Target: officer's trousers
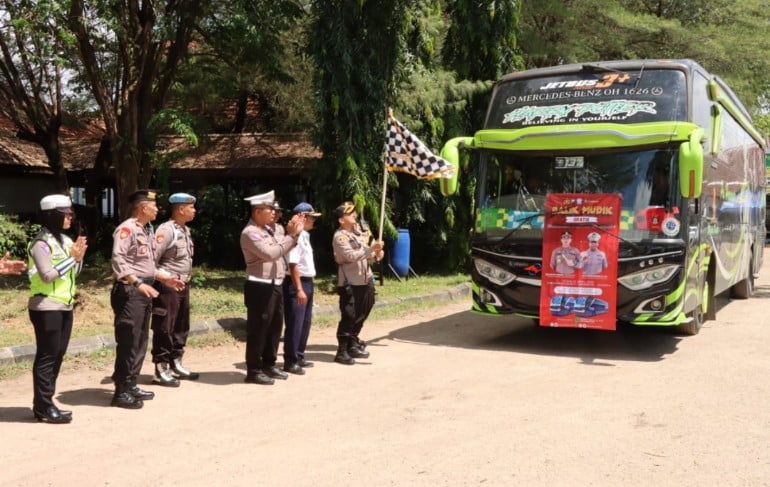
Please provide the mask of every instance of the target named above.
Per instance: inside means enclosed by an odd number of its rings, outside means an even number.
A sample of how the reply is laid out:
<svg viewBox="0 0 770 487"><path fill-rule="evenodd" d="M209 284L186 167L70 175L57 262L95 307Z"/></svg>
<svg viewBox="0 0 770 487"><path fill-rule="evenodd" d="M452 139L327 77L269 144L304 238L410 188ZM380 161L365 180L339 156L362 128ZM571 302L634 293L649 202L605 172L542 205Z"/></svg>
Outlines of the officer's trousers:
<svg viewBox="0 0 770 487"><path fill-rule="evenodd" d="M29 310L29 316L34 328L37 348L33 366L33 406L35 411L43 411L47 408L54 405L52 399L63 358L67 349L72 329L73 311L41 311Z"/></svg>
<svg viewBox="0 0 770 487"><path fill-rule="evenodd" d="M111 294L111 305L115 315L114 324L115 339L117 344L114 371L112 378L118 390L135 385L145 357L148 340L152 300L132 285L116 282L113 286Z"/></svg>
<svg viewBox="0 0 770 487"><path fill-rule="evenodd" d="M181 359L183 355L190 328L190 317L189 285L179 292L171 287L157 281L154 287L159 293L158 297L154 298L152 304L152 316L151 327L153 331L152 353L153 363L171 363L176 359Z"/></svg>
<svg viewBox="0 0 770 487"><path fill-rule="evenodd" d="M373 281L366 285L356 286L346 286L338 287L339 301L339 305L341 316L337 331L337 337L358 337L365 321L367 319L375 301L375 290Z"/></svg>
<svg viewBox="0 0 770 487"><path fill-rule="evenodd" d="M283 321L283 300L282 285L276 285L251 281L246 281L244 288L244 301L247 311L246 365L248 373L255 373L261 370L275 365Z"/></svg>
<svg viewBox="0 0 770 487"><path fill-rule="evenodd" d="M307 304L300 304L297 299L297 291L291 279L287 279L284 283L284 305L285 319L284 348L284 366L294 365L304 358L304 353L307 345L312 319L314 284L312 278L301 278L300 283L307 298Z"/></svg>

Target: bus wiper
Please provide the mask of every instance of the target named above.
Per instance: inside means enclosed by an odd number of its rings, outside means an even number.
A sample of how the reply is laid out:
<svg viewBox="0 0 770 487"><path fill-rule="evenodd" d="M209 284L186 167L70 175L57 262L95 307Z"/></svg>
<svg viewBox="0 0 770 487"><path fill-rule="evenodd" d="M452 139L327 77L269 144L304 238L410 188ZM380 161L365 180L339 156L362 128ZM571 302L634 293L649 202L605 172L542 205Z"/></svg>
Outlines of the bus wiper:
<svg viewBox="0 0 770 487"><path fill-rule="evenodd" d="M496 243L498 247L505 241L511 237L512 235L522 227L534 219L547 215L545 212L536 212L538 213L533 213L525 217L520 219L514 220L514 224L519 224L514 227Z"/></svg>
<svg viewBox="0 0 770 487"><path fill-rule="evenodd" d="M637 254L641 254L646 253L646 249L643 248L631 241L609 231L603 228L596 223L592 223L591 227L596 229L606 234L616 238L620 241L625 243L634 250Z"/></svg>

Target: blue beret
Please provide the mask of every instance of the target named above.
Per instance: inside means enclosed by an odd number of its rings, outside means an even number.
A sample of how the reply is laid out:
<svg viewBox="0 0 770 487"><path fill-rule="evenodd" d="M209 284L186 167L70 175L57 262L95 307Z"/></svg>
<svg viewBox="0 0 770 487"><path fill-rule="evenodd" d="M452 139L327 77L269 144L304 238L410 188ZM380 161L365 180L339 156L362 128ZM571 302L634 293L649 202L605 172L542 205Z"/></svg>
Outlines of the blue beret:
<svg viewBox="0 0 770 487"><path fill-rule="evenodd" d="M175 193L169 196L169 204L191 204L196 202L196 198L190 194L184 193Z"/></svg>

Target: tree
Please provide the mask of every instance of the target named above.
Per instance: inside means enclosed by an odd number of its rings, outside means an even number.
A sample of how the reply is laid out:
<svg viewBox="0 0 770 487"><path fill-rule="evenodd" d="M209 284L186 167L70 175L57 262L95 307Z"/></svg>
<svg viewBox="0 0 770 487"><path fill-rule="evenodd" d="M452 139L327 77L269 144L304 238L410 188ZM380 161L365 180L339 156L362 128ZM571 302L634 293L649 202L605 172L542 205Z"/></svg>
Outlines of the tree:
<svg viewBox="0 0 770 487"><path fill-rule="evenodd" d="M128 209L127 196L137 188L149 186L154 168L150 154L154 148L149 146L153 139L148 129L152 117L163 108L180 65L186 57L193 34L203 13L201 0L168 0L161 2L146 0L102 0L91 2L86 6L82 0L72 0L69 9L68 24L76 40L83 74L100 109L104 123L111 162L114 169L121 216L126 217Z"/></svg>
<svg viewBox="0 0 770 487"><path fill-rule="evenodd" d="M692 58L709 70L725 79L752 112L758 113L770 87L766 74L770 69L770 59L767 55L770 39L765 35L770 19L765 2L761 0L746 0L738 3L728 0L638 0L623 2L616 0L545 0L538 2L524 2L520 43L527 67L537 67L567 63L617 59L633 59Z"/></svg>
<svg viewBox="0 0 770 487"><path fill-rule="evenodd" d="M332 0L312 2L312 24L309 40L309 48L317 66L315 83L319 124L315 139L324 154L317 180L319 188L318 194L327 207L333 207L345 198L353 200L358 210L371 222L379 221L379 205L370 203L380 201L383 162L382 155L387 107L392 98L394 86L394 74L404 46L407 16L411 9L412 2L408 0L361 1L357 0ZM395 233L391 224L388 233Z"/></svg>
<svg viewBox="0 0 770 487"><path fill-rule="evenodd" d="M61 160L59 136L62 123L63 83L63 72L66 66L67 50L66 36L57 20L61 19L59 2L40 2L2 0L0 6L0 112L14 123L19 138L38 144L44 150L49 165L55 174L57 190L63 192L68 190L67 174Z"/></svg>

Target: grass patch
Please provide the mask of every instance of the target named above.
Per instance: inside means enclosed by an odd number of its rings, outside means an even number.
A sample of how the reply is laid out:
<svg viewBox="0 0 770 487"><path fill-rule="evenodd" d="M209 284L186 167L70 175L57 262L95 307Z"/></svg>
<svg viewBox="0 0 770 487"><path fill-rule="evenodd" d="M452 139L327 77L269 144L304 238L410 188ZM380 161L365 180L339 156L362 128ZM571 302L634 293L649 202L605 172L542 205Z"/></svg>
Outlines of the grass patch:
<svg viewBox="0 0 770 487"><path fill-rule="evenodd" d="M245 308L243 304L243 270L235 271L197 267L191 287L191 321L196 322L213 319L240 317L245 317ZM113 334L113 315L110 303L110 292L112 285L108 262L86 267L78 280L78 293L74 315L73 338ZM0 347L35 343L34 331L28 317L27 306L29 288L26 276L5 276L0 283L0 300L3 304L0 311ZM445 276L425 276L398 281L391 277L383 286L377 285L377 301L393 302L402 297L428 294L432 292L448 289L469 281L467 275L458 274ZM338 301L336 286L337 279L336 275L317 278L314 300L317 305L337 307ZM339 316L319 317L314 321L317 326L336 326Z"/></svg>
<svg viewBox="0 0 770 487"><path fill-rule="evenodd" d="M378 286L378 300L389 302L388 306L373 309L368 320L391 319L407 316L414 311L420 309L429 309L446 304L445 300L433 299L399 301L395 298L405 296L397 293L379 293L382 288ZM94 351L73 356L65 356L62 369L65 371L82 369L101 370L109 371L114 364L115 356L115 350L107 348L103 348ZM245 341L245 334L239 331L235 335L224 331L189 336L187 344L188 348L207 348L233 345L240 341ZM0 367L0 381L16 378L26 373L31 373L32 361ZM336 327L340 317L335 313L330 315L320 315L314 318L313 323L314 328ZM455 286L467 281L451 278L443 278L438 281L445 283L438 288L421 285L421 294L443 290L451 285ZM391 299L386 299L383 294L387 295ZM336 294L330 297L336 299Z"/></svg>

